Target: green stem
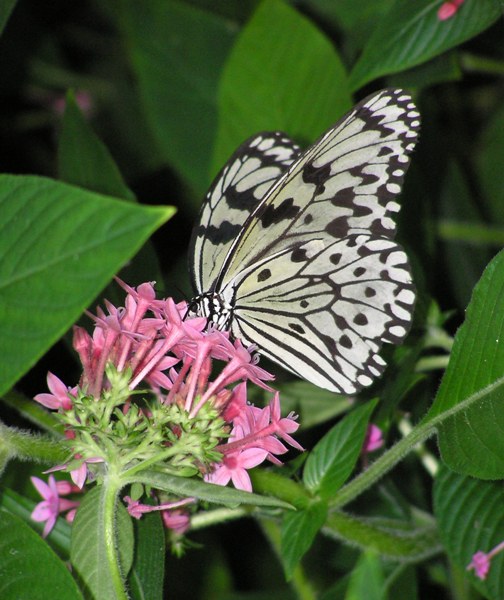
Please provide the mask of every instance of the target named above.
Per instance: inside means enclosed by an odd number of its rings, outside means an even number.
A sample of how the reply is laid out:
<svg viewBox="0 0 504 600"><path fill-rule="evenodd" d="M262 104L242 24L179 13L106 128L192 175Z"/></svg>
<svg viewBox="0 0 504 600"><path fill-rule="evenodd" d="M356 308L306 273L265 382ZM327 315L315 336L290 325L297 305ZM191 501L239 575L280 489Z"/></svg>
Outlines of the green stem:
<svg viewBox="0 0 504 600"><path fill-rule="evenodd" d="M461 65L464 70L474 72L495 75L504 75L504 61L488 57L475 55L465 52L460 54Z"/></svg>
<svg viewBox="0 0 504 600"><path fill-rule="evenodd" d="M432 421L423 425L419 425L411 431L411 433L398 442L371 464L368 468L355 478L348 484L339 490L334 499L330 504L331 509L341 508L347 504L369 488L390 470L410 451L418 444L422 442L435 433L435 428Z"/></svg>
<svg viewBox="0 0 504 600"><path fill-rule="evenodd" d="M180 449L176 446L172 446L164 451L155 455L150 458L140 462L123 473L123 477L126 479L129 478L136 473L144 470L150 466L157 463L162 461L169 457L180 453Z"/></svg>
<svg viewBox="0 0 504 600"><path fill-rule="evenodd" d="M5 454L10 458L27 459L37 462L53 464L61 463L68 459L69 455L69 450L67 446L53 437L33 434L31 432L5 426L0 421L0 446Z"/></svg>
<svg viewBox="0 0 504 600"><path fill-rule="evenodd" d="M116 504L119 491L121 487L120 483L110 476L104 481L102 488L103 517L104 521L104 539L106 554L112 586L115 589L116 600L127 600L128 596L125 590L123 577L120 568L120 561L116 536L115 518L116 514Z"/></svg>

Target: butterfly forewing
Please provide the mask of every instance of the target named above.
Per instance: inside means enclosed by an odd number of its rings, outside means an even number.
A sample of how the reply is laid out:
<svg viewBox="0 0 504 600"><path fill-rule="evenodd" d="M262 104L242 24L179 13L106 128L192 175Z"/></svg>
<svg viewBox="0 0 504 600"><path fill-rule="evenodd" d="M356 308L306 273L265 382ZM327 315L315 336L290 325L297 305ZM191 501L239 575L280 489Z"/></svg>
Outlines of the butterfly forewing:
<svg viewBox="0 0 504 600"><path fill-rule="evenodd" d="M200 214L199 225L194 229L191 244L193 287L200 293L212 289L231 245L240 232L246 219L254 210L273 184L287 169L299 153L299 147L281 132L256 134L239 147L217 177L207 195Z"/></svg>
<svg viewBox="0 0 504 600"><path fill-rule="evenodd" d="M393 218L400 207L396 200L409 162L409 155L415 144L419 127L419 115L409 95L400 90L384 90L359 103L353 110L308 149L276 183L245 224L224 264L219 282L221 288L237 273L265 256L314 238L341 238L354 233L364 233L393 238L396 230Z"/></svg>
<svg viewBox="0 0 504 600"><path fill-rule="evenodd" d="M363 101L298 158L285 173L278 178L245 220L235 239L226 243L225 252L221 252L211 271L215 291L233 306L230 328L233 335L245 342L257 344L261 353L316 385L338 392L352 393L368 385L383 371L385 364L378 353L383 342L401 342L409 328L415 295L406 253L394 242L395 226L393 218L400 208L396 200L418 133L419 115L410 97L401 90L384 90ZM213 215L203 208L206 229L212 226Z"/></svg>

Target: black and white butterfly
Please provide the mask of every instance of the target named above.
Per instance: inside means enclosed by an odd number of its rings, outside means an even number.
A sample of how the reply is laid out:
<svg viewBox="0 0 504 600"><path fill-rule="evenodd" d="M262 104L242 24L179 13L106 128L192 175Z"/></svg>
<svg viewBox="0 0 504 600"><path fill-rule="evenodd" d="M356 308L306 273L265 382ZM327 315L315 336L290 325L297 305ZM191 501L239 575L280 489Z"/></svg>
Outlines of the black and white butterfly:
<svg viewBox="0 0 504 600"><path fill-rule="evenodd" d="M409 331L415 296L406 252L394 241L396 227L393 218L400 208L396 200L416 142L420 123L418 112L410 96L401 89L385 89L363 100L304 152L283 133L259 133L239 147L217 177L207 195L191 243L193 285L197 294L191 305L193 311L210 319L219 329L228 330L245 345L256 344L261 354L316 385L340 393L352 394L369 384L384 371L385 363L378 353L383 343L399 343Z"/></svg>

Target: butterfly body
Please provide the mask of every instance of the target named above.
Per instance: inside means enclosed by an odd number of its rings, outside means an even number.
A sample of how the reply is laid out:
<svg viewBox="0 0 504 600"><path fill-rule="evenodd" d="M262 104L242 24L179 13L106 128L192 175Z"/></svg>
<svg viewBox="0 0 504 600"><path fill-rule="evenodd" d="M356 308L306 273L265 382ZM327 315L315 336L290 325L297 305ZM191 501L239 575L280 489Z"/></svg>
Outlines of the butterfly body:
<svg viewBox="0 0 504 600"><path fill-rule="evenodd" d="M415 296L406 254L396 242L394 217L400 207L396 200L417 135L419 116L410 97L401 90L384 90L364 100L303 153L282 133L261 133L249 139L233 155L215 181L206 198L192 241L193 263L192 276L197 295L192 305L196 311L246 344L256 344L262 354L317 385L341 393L352 393L371 383L386 367L378 352L383 342L400 343L409 329Z"/></svg>

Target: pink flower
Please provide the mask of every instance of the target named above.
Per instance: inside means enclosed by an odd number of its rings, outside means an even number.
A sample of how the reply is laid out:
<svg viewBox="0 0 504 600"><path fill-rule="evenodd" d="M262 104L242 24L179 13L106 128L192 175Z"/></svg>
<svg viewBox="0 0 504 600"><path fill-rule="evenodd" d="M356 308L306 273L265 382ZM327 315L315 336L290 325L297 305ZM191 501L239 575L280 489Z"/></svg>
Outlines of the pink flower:
<svg viewBox="0 0 504 600"><path fill-rule="evenodd" d="M177 510L172 511L166 510L161 513L161 514L165 528L173 530L176 534L182 535L189 529L190 525L190 521L189 514L183 511Z"/></svg>
<svg viewBox="0 0 504 600"><path fill-rule="evenodd" d="M72 402L70 396L75 396L77 388L67 388L63 382L55 375L53 373L49 372L47 376L47 385L52 394L44 393L38 394L33 398L42 405L54 410L62 409L63 410L69 410L72 406Z"/></svg>
<svg viewBox="0 0 504 600"><path fill-rule="evenodd" d="M488 554L481 551L476 552L472 557L472 560L466 568L467 571L474 570L476 577L482 580L485 580L490 569L491 563L491 559L497 554L504 550L504 541L493 548Z"/></svg>
<svg viewBox="0 0 504 600"><path fill-rule="evenodd" d="M370 424L367 431L366 436L362 450L362 453L366 454L374 451L382 447L384 443L384 441L381 429L377 426L373 424Z"/></svg>
<svg viewBox="0 0 504 600"><path fill-rule="evenodd" d="M67 482L60 482L56 483L54 476L50 475L47 483L36 477L31 477L31 481L44 500L36 505L31 515L32 519L37 522L46 522L42 533L43 537L47 536L53 528L59 514L76 508L80 503L76 501L71 501L60 497L60 494L71 493L72 489Z"/></svg>
<svg viewBox="0 0 504 600"><path fill-rule="evenodd" d="M260 448L248 448L250 449L240 450L230 453L225 454L221 463L218 464L213 472L204 477L207 482L225 486L231 480L235 487L245 491L252 492L252 485L247 470L259 465L265 460L268 455L267 451Z"/></svg>
<svg viewBox="0 0 504 600"><path fill-rule="evenodd" d="M443 3L439 9L437 15L439 20L443 21L448 19L455 15L465 0L450 0Z"/></svg>

